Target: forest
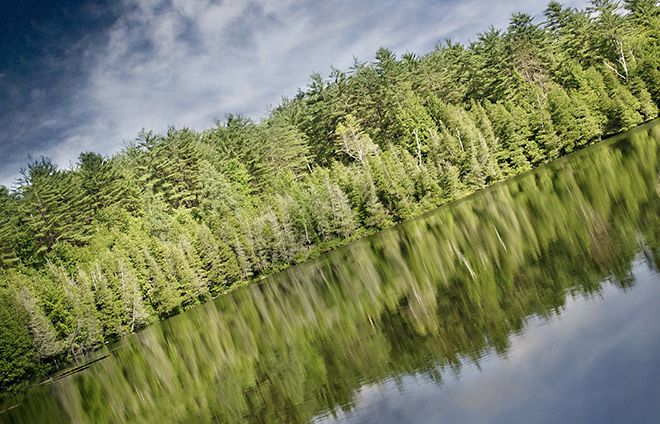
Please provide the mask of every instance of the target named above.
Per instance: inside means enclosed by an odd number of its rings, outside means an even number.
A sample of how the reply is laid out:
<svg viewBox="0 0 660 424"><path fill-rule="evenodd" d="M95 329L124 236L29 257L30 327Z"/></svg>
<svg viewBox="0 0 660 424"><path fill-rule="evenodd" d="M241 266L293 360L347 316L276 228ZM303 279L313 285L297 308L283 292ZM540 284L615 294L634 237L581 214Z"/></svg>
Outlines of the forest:
<svg viewBox="0 0 660 424"><path fill-rule="evenodd" d="M123 340L120 349L97 351L99 361L87 370L36 388L5 415L8 423L36 423L48 416L55 423L139 422L308 423L322 415L331 416L355 409L359 390L384 381L399 381L412 375L441 384L465 377L462 371L472 365L487 367L493 353L504 358L515 353L515 339L537 320L561 320L576 298L596 302L607 295L606 287L622 291L634 291L640 266L660 272L660 199L657 186L660 124L634 130L631 136L586 151L584 155L544 168L423 217L389 229L272 277L265 284L253 284Z"/></svg>
<svg viewBox="0 0 660 424"><path fill-rule="evenodd" d="M595 0L583 11L550 2L541 19L514 13L506 29L488 28L467 45L446 40L421 57L379 49L372 62L357 61L346 72L334 68L326 78L316 73L294 97L285 98L260 122L232 114L205 131L170 128L164 135L144 130L121 152L108 158L92 152L82 153L73 169L60 169L45 157L27 165L13 188L0 187L0 391L15 390L108 343L238 287L428 211L657 117L660 104L660 7L655 0Z"/></svg>

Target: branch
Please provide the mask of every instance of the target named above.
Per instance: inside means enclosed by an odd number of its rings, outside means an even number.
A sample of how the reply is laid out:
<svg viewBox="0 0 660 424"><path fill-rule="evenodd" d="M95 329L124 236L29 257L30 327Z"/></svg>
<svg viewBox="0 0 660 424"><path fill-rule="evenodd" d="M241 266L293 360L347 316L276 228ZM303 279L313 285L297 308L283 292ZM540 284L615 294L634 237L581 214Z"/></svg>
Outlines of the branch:
<svg viewBox="0 0 660 424"><path fill-rule="evenodd" d="M623 80L626 81L627 78L623 75L608 62L605 60L604 59L604 63L606 67L607 67L614 72Z"/></svg>

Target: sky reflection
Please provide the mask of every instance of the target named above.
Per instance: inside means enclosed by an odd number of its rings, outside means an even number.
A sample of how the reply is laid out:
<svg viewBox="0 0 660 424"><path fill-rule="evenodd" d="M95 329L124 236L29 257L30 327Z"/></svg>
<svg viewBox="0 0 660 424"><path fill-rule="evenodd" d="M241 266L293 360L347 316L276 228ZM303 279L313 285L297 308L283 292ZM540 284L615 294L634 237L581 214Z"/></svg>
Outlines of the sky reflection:
<svg viewBox="0 0 660 424"><path fill-rule="evenodd" d="M503 357L492 351L481 359L478 366L465 360L459 375L437 384L424 375L408 374L399 379L363 386L355 397L354 409L348 413L322 416L315 422L406 423L434 422L489 423L594 423L652 422L660 416L660 387L657 383L660 372L660 365L657 360L660 349L660 278L644 261L637 261L633 269L635 288L626 290L607 283L599 296L577 296L568 300L564 310L548 320L537 317L530 318L526 330L512 337L510 350Z"/></svg>

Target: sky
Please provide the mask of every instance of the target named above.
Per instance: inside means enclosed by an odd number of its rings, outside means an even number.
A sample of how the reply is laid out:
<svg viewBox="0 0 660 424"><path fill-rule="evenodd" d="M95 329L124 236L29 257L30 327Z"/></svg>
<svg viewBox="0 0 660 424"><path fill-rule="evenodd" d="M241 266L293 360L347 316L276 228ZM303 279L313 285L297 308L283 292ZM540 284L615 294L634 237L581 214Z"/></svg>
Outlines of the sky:
<svg viewBox="0 0 660 424"><path fill-rule="evenodd" d="M229 113L241 113L259 120L285 96L291 96L306 86L313 71L327 76L332 66L345 70L357 59L370 62L379 47L387 47L399 55L408 52L423 54L445 39L468 42L490 26L505 27L512 12L527 12L541 20L547 0L501 0L497 2L470 0L402 1L386 0L333 0L317 1L271 0L118 0L111 1L27 0L0 2L0 185L14 186L21 168L44 155L62 167L72 167L83 150L109 155L120 150L144 128L164 132L170 125L201 130L209 127ZM565 0L564 5L583 7L587 1Z"/></svg>

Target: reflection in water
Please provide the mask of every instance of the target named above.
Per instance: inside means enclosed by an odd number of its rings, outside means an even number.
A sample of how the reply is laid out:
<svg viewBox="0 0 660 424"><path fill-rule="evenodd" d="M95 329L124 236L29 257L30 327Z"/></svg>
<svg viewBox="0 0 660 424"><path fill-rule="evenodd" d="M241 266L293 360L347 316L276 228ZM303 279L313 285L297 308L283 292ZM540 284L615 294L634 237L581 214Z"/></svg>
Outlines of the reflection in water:
<svg viewBox="0 0 660 424"><path fill-rule="evenodd" d="M108 357L77 373L34 389L0 418L4 422L286 422L333 421L402 422L503 420L523 422L575 420L618 421L623 417L649 417L660 412L652 401L660 397L660 389L646 383L660 379L656 358L660 353L660 335L656 328L660 307L657 267L660 262L660 240L658 159L660 124L653 124L488 190L447 208L353 244L318 260L289 270L131 336ZM620 415L602 415L608 404ZM622 398L616 387L630 392Z"/></svg>
<svg viewBox="0 0 660 424"><path fill-rule="evenodd" d="M511 336L510 348L503 357L492 352L480 358L479 367L465 363L457 376L447 377L441 386L421 373L413 373L362 386L354 396L354 409L334 416L326 413L317 419L316 423L349 422L388 424L421 423L635 423L655 423L660 415L660 389L657 384L660 368L657 358L660 347L660 287L657 276L643 263L638 262L632 268L637 284L634 291L624 291L612 285L603 285L602 299L595 301L580 297L567 299L565 310L547 320L536 317L529 319L524 333Z"/></svg>

